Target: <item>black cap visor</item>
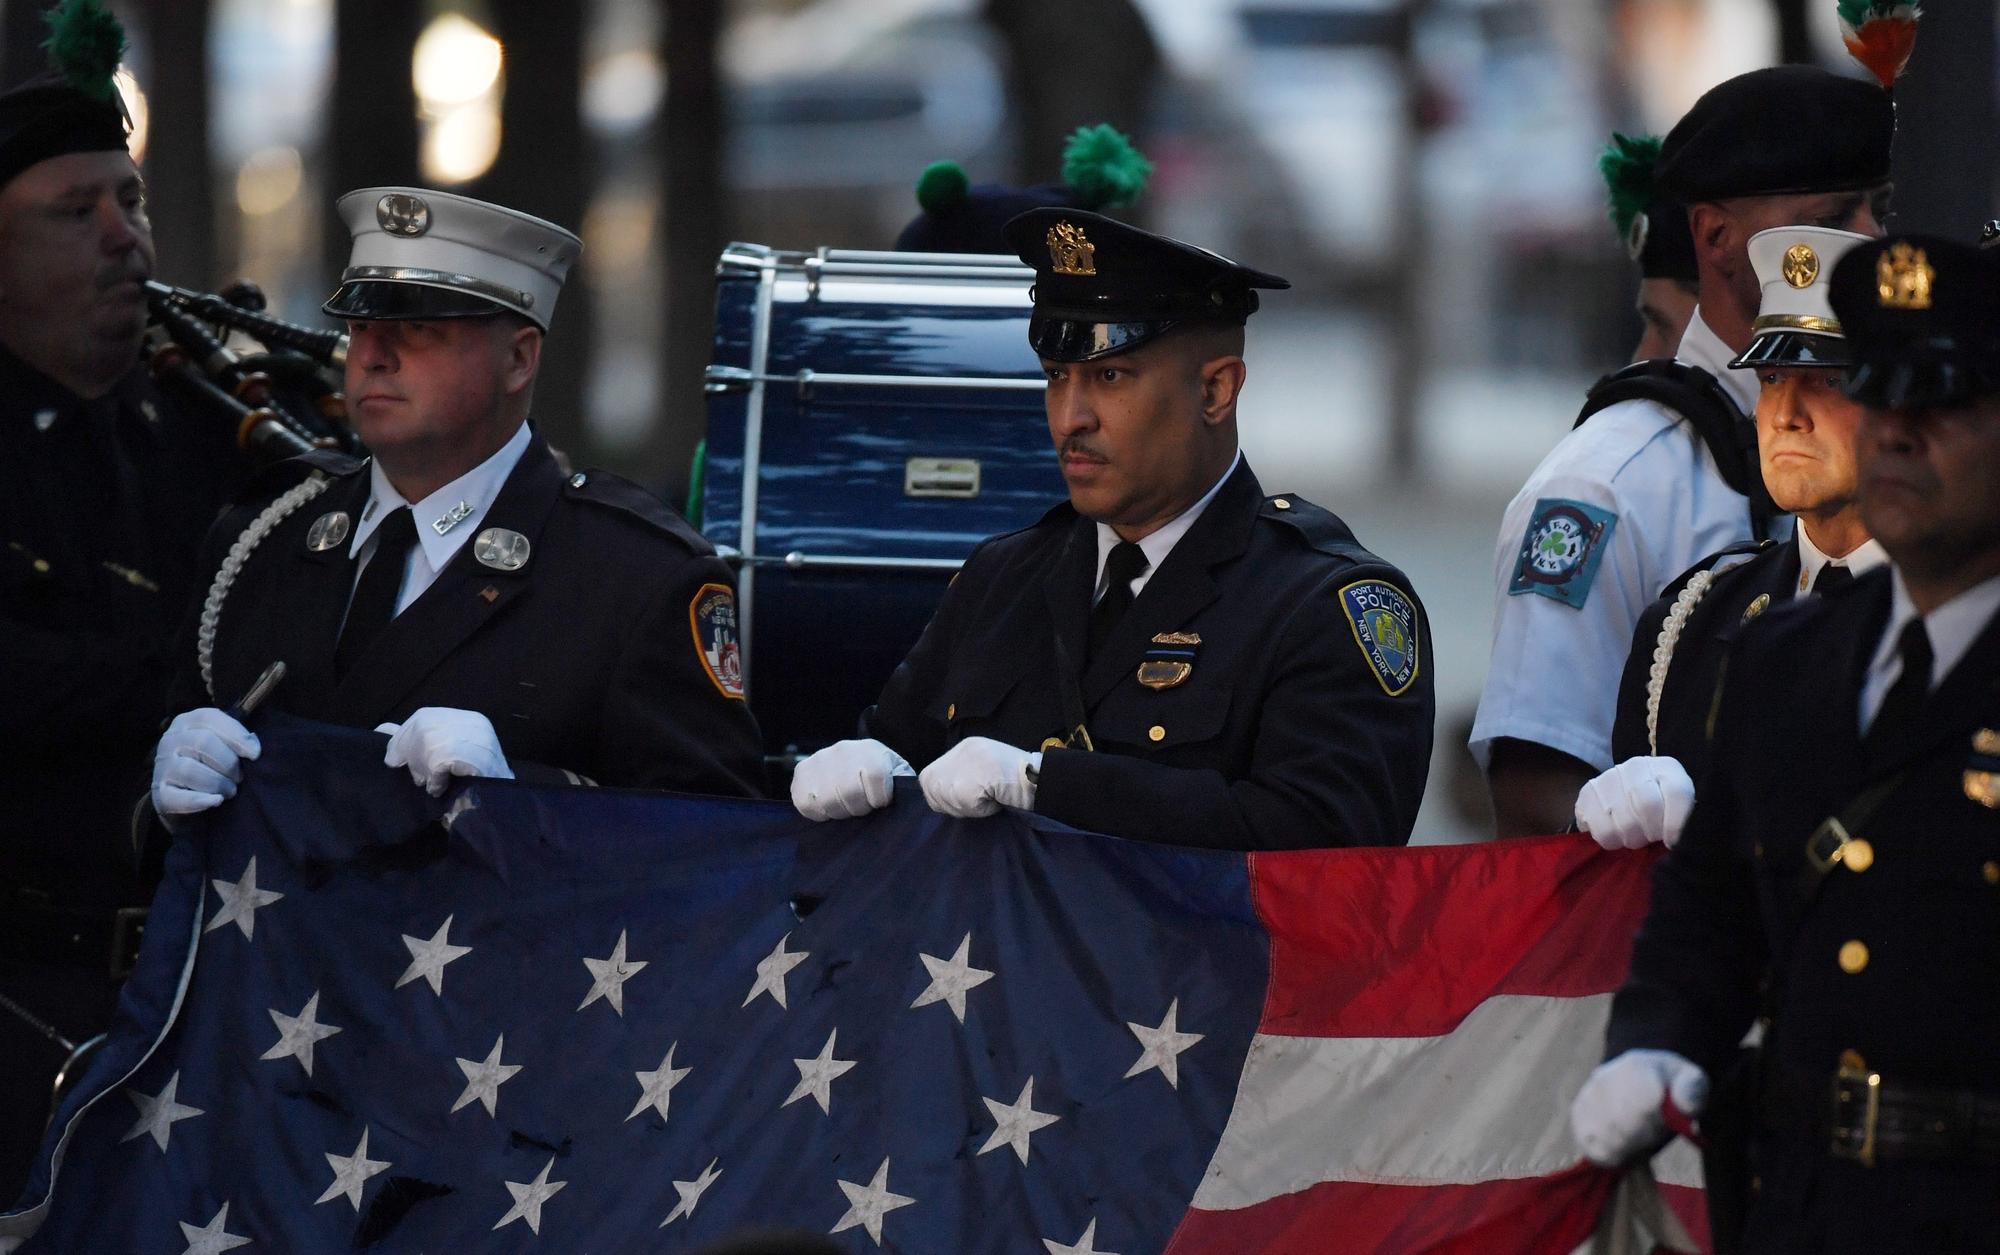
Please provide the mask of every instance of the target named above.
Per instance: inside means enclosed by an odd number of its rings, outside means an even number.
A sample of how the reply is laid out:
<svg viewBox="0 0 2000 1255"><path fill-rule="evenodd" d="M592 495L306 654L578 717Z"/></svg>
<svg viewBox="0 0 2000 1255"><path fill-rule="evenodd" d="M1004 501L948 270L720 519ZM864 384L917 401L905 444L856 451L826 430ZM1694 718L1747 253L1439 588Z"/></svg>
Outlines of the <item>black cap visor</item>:
<svg viewBox="0 0 2000 1255"><path fill-rule="evenodd" d="M1908 345L1889 359L1860 362L1850 367L1846 395L1866 406L1881 409L1918 409L1960 406L2000 391L2000 365L1988 354L1970 352L1953 341L1933 341L1919 349Z"/></svg>
<svg viewBox="0 0 2000 1255"><path fill-rule="evenodd" d="M1782 329L1762 332L1755 335L1747 349L1728 364L1733 369L1844 367L1850 364L1847 343L1841 335Z"/></svg>
<svg viewBox="0 0 2000 1255"><path fill-rule="evenodd" d="M506 307L483 297L450 287L404 281L356 280L343 283L322 306L324 312L339 318L359 320L406 320L413 321L483 317L512 312Z"/></svg>
<svg viewBox="0 0 2000 1255"><path fill-rule="evenodd" d="M1036 354L1046 361L1081 362L1131 351L1158 337L1179 323L1175 319L1123 322L1100 322L1037 313L1030 318L1029 341Z"/></svg>

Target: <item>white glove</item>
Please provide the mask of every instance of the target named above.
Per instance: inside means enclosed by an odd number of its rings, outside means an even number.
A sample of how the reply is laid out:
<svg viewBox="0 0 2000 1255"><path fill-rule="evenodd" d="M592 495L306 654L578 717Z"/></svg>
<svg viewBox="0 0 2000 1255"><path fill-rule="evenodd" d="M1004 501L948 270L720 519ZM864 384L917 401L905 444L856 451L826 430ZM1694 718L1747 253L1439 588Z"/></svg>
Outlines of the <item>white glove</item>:
<svg viewBox="0 0 2000 1255"><path fill-rule="evenodd" d="M1664 756L1634 757L1593 778L1581 789L1574 808L1578 828L1588 834L1605 849L1634 849L1659 841L1671 848L1677 842L1696 798L1693 782L1677 759Z"/></svg>
<svg viewBox="0 0 2000 1255"><path fill-rule="evenodd" d="M420 707L403 724L383 723L374 730L391 736L384 759L386 767L407 767L415 783L435 797L442 794L453 776L514 779L490 720L479 712L454 708Z"/></svg>
<svg viewBox="0 0 2000 1255"><path fill-rule="evenodd" d="M1662 1112L1663 1101L1670 1096L1675 1106L1692 1118L1700 1112L1708 1095L1709 1079L1701 1068L1678 1054L1664 1050L1640 1049L1627 1051L1595 1068L1571 1105L1571 1129L1584 1152L1594 1163L1614 1168L1665 1143L1669 1133Z"/></svg>
<svg viewBox="0 0 2000 1255"><path fill-rule="evenodd" d="M849 739L829 745L798 763L791 781L791 798L800 815L815 822L858 817L888 805L893 794L893 777L916 775L909 763L882 742L872 739Z"/></svg>
<svg viewBox="0 0 2000 1255"><path fill-rule="evenodd" d="M996 814L1002 806L1033 810L1036 784L1030 773L1039 773L1042 756L986 737L971 737L961 741L926 767L919 778L926 800L934 812L966 819Z"/></svg>
<svg viewBox="0 0 2000 1255"><path fill-rule="evenodd" d="M178 831L177 819L214 808L234 794L241 779L243 761L256 759L262 751L258 739L236 719L218 708L204 707L181 713L174 718L156 746L150 794L154 810L170 831Z"/></svg>

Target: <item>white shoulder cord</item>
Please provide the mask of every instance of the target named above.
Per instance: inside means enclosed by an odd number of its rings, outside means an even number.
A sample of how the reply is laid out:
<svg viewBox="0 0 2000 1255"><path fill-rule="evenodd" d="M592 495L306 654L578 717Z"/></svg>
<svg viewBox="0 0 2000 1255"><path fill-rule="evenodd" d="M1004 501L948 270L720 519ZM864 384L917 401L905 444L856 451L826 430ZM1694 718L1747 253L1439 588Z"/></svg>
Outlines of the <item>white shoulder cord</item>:
<svg viewBox="0 0 2000 1255"><path fill-rule="evenodd" d="M1692 613L1714 581L1715 573L1711 570L1704 570L1695 574L1681 591L1666 617L1657 639L1649 672L1646 697L1646 726L1650 753L1658 754L1657 727L1664 688L1672 656L1679 640Z"/></svg>
<svg viewBox="0 0 2000 1255"><path fill-rule="evenodd" d="M309 501L326 491L332 481L323 473L315 471L310 477L272 501L244 530L232 544L207 594L201 610L197 641L199 669L204 686L213 701L216 697L212 672L214 644L222 606L230 589L250 555L270 531Z"/></svg>

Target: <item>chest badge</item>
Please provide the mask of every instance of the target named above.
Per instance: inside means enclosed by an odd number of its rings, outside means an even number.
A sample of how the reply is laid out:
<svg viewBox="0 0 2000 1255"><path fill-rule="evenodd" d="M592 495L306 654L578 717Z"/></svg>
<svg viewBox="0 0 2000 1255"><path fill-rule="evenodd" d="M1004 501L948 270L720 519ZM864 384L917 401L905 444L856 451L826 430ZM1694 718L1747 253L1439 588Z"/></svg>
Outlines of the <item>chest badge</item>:
<svg viewBox="0 0 2000 1255"><path fill-rule="evenodd" d="M1972 735L1972 753L1962 776L1962 790L1968 799L1990 809L2000 809L2000 732L1990 728L1981 728Z"/></svg>
<svg viewBox="0 0 2000 1255"><path fill-rule="evenodd" d="M476 536L473 545L474 557L481 565L504 572L519 571L527 565L531 554L531 545L527 537L517 532L502 528L486 528Z"/></svg>
<svg viewBox="0 0 2000 1255"><path fill-rule="evenodd" d="M1741 622L1748 623L1762 614L1769 606L1772 600L1769 593L1760 593L1746 608L1741 617Z"/></svg>
<svg viewBox="0 0 2000 1255"><path fill-rule="evenodd" d="M1198 633L1170 632L1155 635L1137 669L1136 678L1141 685L1157 691L1173 688L1183 683L1191 676L1202 640Z"/></svg>
<svg viewBox="0 0 2000 1255"><path fill-rule="evenodd" d="M341 544L350 536L351 524L349 515L343 511L334 511L320 516L310 526L306 539L307 548L313 552L324 552Z"/></svg>

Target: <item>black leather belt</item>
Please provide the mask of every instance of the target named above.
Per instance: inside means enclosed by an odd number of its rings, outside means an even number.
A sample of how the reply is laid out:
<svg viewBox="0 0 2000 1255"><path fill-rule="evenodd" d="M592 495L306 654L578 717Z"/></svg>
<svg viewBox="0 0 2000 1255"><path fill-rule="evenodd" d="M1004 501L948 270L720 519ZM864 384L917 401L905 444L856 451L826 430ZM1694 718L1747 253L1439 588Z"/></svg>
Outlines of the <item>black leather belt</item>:
<svg viewBox="0 0 2000 1255"><path fill-rule="evenodd" d="M128 907L92 912L65 910L21 891L0 895L5 904L6 928L0 931L0 951L20 962L52 966L101 969L110 981L123 980L131 971L139 954L149 908Z"/></svg>
<svg viewBox="0 0 2000 1255"><path fill-rule="evenodd" d="M1872 1166L1879 1161L1985 1164L2000 1163L2000 1092L1910 1086L1889 1080L1868 1069L1859 1056L1849 1051L1832 1077L1785 1069L1769 1069L1764 1079L1763 1114L1766 1125L1779 1134L1826 1139L1828 1154Z"/></svg>

